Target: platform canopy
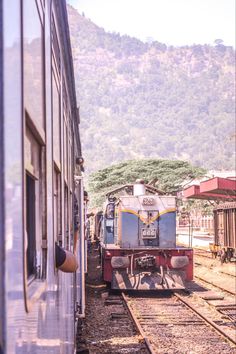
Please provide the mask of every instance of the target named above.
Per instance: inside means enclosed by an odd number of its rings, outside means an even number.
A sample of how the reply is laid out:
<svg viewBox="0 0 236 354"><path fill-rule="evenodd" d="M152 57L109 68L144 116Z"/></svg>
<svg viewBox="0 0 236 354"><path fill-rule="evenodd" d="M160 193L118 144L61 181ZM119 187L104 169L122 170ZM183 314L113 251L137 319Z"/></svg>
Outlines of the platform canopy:
<svg viewBox="0 0 236 354"><path fill-rule="evenodd" d="M199 199L212 200L216 200L220 199L227 200L236 200L236 180L227 178L226 178L215 177L208 180L201 182L200 185L193 185L189 187L184 190L184 197L187 198Z"/></svg>

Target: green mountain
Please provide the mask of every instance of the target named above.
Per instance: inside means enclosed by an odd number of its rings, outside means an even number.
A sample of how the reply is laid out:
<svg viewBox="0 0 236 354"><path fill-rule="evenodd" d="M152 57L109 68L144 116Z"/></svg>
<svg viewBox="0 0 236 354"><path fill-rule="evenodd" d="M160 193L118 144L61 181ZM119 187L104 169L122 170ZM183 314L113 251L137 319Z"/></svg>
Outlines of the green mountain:
<svg viewBox="0 0 236 354"><path fill-rule="evenodd" d="M160 42L145 43L135 38L106 32L69 6L68 10L78 99L80 107L82 146L86 164L86 171L91 172L125 160L150 158L181 159L209 169L233 169L235 165L235 91L234 78L235 68L234 64L235 50L231 47L225 46L218 40L214 46L206 45L198 45L179 47L168 46Z"/></svg>

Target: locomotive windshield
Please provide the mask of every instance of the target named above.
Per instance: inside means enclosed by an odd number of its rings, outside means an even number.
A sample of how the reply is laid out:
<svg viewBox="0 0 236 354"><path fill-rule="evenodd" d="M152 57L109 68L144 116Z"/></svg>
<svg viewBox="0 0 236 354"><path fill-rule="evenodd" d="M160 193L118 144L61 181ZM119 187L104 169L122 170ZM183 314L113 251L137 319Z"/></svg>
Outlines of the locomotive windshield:
<svg viewBox="0 0 236 354"><path fill-rule="evenodd" d="M106 218L109 219L114 219L114 213L115 207L114 203L109 203L106 208Z"/></svg>

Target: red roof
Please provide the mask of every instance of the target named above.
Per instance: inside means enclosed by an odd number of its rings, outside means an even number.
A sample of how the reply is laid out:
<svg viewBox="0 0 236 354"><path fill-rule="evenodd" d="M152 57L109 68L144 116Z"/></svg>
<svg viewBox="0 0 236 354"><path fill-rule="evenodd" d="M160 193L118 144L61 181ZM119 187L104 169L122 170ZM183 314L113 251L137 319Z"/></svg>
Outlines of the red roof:
<svg viewBox="0 0 236 354"><path fill-rule="evenodd" d="M229 179L216 177L200 183L200 193L204 193L208 192L218 194L229 195L236 196L236 180Z"/></svg>
<svg viewBox="0 0 236 354"><path fill-rule="evenodd" d="M203 199L236 199L236 180L229 179L216 177L200 183L200 186L194 185L189 187L184 190L184 197L188 198Z"/></svg>
<svg viewBox="0 0 236 354"><path fill-rule="evenodd" d="M230 196L222 194L206 193L200 193L200 186L194 185L184 190L184 196L185 198L204 199L213 199L211 200L218 199L234 199L235 197Z"/></svg>

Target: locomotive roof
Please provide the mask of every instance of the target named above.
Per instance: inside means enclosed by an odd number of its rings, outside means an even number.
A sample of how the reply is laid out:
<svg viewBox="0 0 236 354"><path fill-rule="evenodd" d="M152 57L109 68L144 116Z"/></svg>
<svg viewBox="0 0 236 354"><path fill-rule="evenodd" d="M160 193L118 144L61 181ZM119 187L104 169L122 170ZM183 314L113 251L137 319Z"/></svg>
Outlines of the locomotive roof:
<svg viewBox="0 0 236 354"><path fill-rule="evenodd" d="M133 193L133 188L134 184L126 184L110 191L106 194L106 197L108 197L112 195L116 194L121 191L123 190L126 191L127 194L129 194L128 191L132 190L132 195ZM158 189L153 186L148 184L144 184L146 191L147 191L152 194L164 195L165 193L162 191Z"/></svg>

